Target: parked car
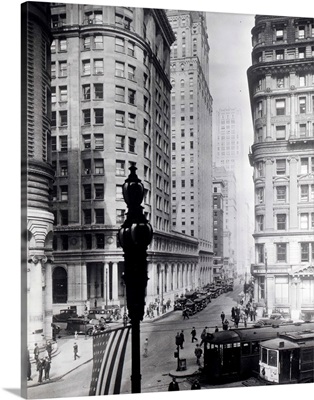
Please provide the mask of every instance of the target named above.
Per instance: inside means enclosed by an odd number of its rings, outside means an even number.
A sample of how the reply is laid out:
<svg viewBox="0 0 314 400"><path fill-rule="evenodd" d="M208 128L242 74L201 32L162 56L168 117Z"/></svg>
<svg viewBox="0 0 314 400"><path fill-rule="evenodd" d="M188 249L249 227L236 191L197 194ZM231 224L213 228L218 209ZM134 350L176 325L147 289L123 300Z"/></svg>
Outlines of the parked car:
<svg viewBox="0 0 314 400"><path fill-rule="evenodd" d="M267 318L262 318L257 321L253 326L255 327L268 326L276 326L285 324L289 324L293 322L293 320L289 318L285 318L279 313L273 313Z"/></svg>
<svg viewBox="0 0 314 400"><path fill-rule="evenodd" d="M69 318L67 322L67 327L66 329L68 334L73 334L77 331L77 334L83 334L92 335L95 326L99 325L99 320L93 319L94 320L86 319L83 317L78 317L74 318Z"/></svg>
<svg viewBox="0 0 314 400"><path fill-rule="evenodd" d="M112 322L113 318L112 317L112 313L109 311L111 310L99 309L90 309L87 318L90 319L95 319L100 320L104 319L106 323L108 323Z"/></svg>
<svg viewBox="0 0 314 400"><path fill-rule="evenodd" d="M59 314L53 315L53 321L54 323L63 322L67 322L68 318L79 317L74 309L62 309Z"/></svg>

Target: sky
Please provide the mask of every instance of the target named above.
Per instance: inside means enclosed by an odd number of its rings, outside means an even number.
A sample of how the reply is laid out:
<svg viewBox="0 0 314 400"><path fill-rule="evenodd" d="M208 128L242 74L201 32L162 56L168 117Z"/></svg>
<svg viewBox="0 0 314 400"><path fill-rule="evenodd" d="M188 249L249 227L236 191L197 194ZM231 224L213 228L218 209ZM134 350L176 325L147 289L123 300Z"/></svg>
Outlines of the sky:
<svg viewBox="0 0 314 400"><path fill-rule="evenodd" d="M1 92L1 122L2 150L0 159L1 171L1 246L1 299L3 318L0 340L0 352L3 365L0 377L0 388L1 400L18 399L20 384L20 371L19 367L20 351L20 272L20 147L20 32L20 1L11 0L2 3L1 7L3 18L0 26L2 39L1 48L2 62L0 66ZM154 0L86 1L65 1L63 2L129 6L196 10L208 11L219 14L211 15L209 25L210 59L215 57L219 78L210 78L210 89L217 105L244 105L248 102L246 72L250 64L251 40L250 31L254 24L253 15L260 14L310 16L314 17L314 0L303 0L302 3L281 1L265 0L259 2L244 0L205 1L197 0L190 2L183 0ZM238 389L219 389L209 393L223 400L240 395L242 400L264 400L270 393L273 398L286 396L290 400L302 396L312 397L312 385L286 385L288 386ZM147 395L135 395L123 396L123 399L142 400L160 398L159 393ZM176 396L172 393L163 393L163 399L178 400L186 400L190 398L189 393L180 392L180 396ZM230 34L228 42L235 44L231 48L222 43L222 38ZM197 396L201 399L208 399L208 391L200 391ZM226 30L224 22L231 19L232 31ZM229 56L228 65L223 62L225 55ZM220 40L210 40L219 34ZM249 121L250 116L246 114L245 121ZM231 13L233 17L222 14Z"/></svg>

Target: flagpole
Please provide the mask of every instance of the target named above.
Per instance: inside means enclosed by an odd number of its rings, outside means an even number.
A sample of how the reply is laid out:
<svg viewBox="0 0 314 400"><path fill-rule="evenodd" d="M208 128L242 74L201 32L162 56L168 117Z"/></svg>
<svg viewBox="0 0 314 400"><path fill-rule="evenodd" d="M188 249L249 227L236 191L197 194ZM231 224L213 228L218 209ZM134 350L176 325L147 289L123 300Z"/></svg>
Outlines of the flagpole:
<svg viewBox="0 0 314 400"><path fill-rule="evenodd" d="M124 278L126 289L126 293L128 312L131 321L132 329L132 348L131 352L132 356L132 362L131 383L132 393L141 393L140 324L144 315L146 288L148 279L147 272L147 248L152 239L153 231L143 212L143 208L141 205L144 195L144 187L136 174L136 168L133 163L129 169L130 173L123 186L123 196L128 208L125 220L118 233L119 242L124 251Z"/></svg>

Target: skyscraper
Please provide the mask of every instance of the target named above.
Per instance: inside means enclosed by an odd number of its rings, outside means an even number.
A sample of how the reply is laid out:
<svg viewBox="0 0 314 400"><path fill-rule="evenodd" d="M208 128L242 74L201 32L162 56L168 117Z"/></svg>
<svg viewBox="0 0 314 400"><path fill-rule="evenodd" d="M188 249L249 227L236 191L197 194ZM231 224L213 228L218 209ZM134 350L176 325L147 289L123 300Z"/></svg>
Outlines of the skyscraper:
<svg viewBox="0 0 314 400"><path fill-rule="evenodd" d="M177 40L172 44L171 59L171 138L171 163L172 229L197 238L199 245L200 256L199 260L200 268L212 266L213 244L212 187L212 99L208 84L209 70L208 66L209 58L209 48L205 14L203 12L168 10L167 15Z"/></svg>
<svg viewBox="0 0 314 400"><path fill-rule="evenodd" d="M314 219L314 186L313 182L314 160L314 61L314 18L256 15L252 34L252 65L248 70L248 79L255 136L250 156L251 164L254 168L255 202L255 231L254 235L256 252L255 263L252 270L255 280L255 300L265 303L266 311L279 309L296 318L302 317L309 318L314 315L313 235Z"/></svg>

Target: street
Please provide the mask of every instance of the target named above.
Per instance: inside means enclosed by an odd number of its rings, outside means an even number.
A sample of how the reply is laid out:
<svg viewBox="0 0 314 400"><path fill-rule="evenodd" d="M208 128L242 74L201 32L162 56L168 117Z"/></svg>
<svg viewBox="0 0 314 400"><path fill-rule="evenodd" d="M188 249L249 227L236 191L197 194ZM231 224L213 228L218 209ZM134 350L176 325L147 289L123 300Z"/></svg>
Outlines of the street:
<svg viewBox="0 0 314 400"><path fill-rule="evenodd" d="M196 329L199 342L201 332L206 325L212 331L217 324L220 328L220 315L221 311L225 312L227 318L230 318L230 311L232 306L236 304L238 298L238 294L242 291L242 287L237 280L234 287L234 291L225 293L214 299L208 304L206 308L187 319L183 319L181 311L175 311L168 314L162 318L153 322L146 320L141 324L141 345L147 337L148 339L148 357L141 357L142 387L142 393L157 392L167 391L170 380L169 372L176 369L177 361L174 357L175 345L175 336L177 332L184 331L186 345L183 350L180 350L180 358L186 358L188 366L195 365L195 371L197 367L193 353L195 345L191 343L191 337L190 333L193 325ZM28 393L29 398L33 399L40 398L49 398L83 396L88 396L92 370L92 361L90 361L66 375L61 380L29 388ZM131 383L130 379L131 371L131 359L130 357L131 349L128 345L124 366L122 383L121 388L121 394L131 393ZM187 378L178 379L181 390L189 390L191 385ZM62 349L59 357L62 357ZM64 340L73 340L69 338Z"/></svg>

